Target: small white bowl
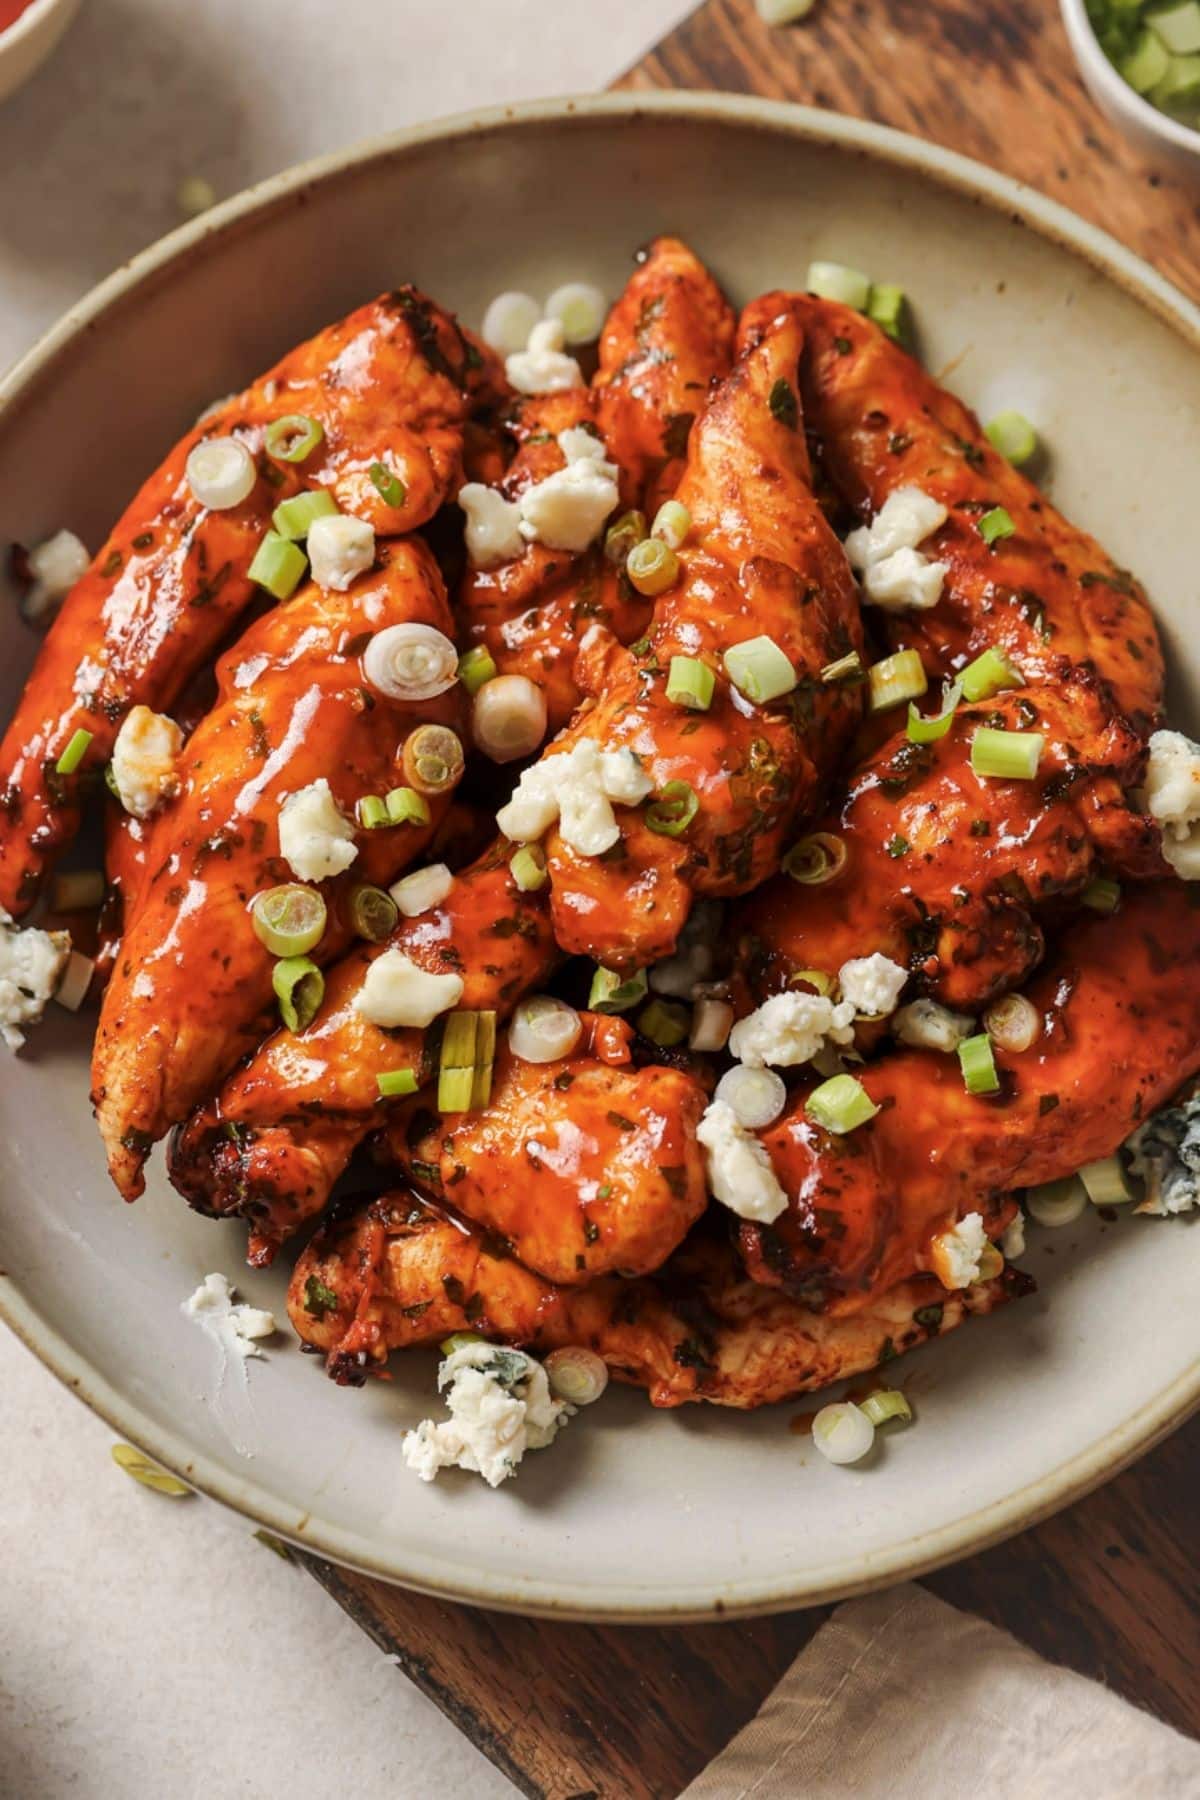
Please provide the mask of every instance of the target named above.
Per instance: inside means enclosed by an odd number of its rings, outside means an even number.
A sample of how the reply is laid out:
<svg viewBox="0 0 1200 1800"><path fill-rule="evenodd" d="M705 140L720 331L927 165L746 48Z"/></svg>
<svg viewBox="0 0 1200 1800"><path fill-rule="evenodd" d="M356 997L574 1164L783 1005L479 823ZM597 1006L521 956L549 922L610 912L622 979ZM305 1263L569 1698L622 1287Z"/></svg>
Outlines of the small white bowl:
<svg viewBox="0 0 1200 1800"><path fill-rule="evenodd" d="M0 32L0 103L27 81L55 49L77 12L81 0L32 0L32 4L5 30Z"/></svg>
<svg viewBox="0 0 1200 1800"><path fill-rule="evenodd" d="M1166 115L1137 93L1122 77L1101 48L1086 12L1085 0L1059 0L1064 26L1084 83L1101 110L1135 144L1153 159L1170 164L1177 172L1200 180L1200 132Z"/></svg>

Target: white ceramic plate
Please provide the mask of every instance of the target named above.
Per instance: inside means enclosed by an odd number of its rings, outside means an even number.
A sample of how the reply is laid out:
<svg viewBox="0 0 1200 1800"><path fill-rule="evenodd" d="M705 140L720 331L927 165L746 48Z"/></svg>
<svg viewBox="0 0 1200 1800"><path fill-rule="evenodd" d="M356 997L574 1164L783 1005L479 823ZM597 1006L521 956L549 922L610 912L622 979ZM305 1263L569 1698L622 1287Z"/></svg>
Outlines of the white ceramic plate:
<svg viewBox="0 0 1200 1800"><path fill-rule="evenodd" d="M795 1406L744 1417L698 1406L656 1415L636 1392L612 1392L498 1493L463 1475L426 1488L400 1466L399 1436L433 1401L433 1358L397 1357L393 1384L339 1392L290 1341L219 1391L213 1348L178 1309L206 1270L239 1273L241 1232L193 1217L158 1175L137 1207L125 1207L108 1184L86 1101L88 1027L60 1014L0 1074L0 1310L49 1365L126 1436L218 1498L328 1556L426 1590L530 1612L633 1618L692 1617L816 1602L897 1579L982 1546L1079 1496L1175 1426L1200 1399L1197 1238L1184 1224L1132 1219L1042 1234L1028 1260L1042 1293L912 1358L919 1420L858 1469L833 1469L787 1427ZM1200 315L1125 251L1060 209L958 157L879 128L752 101L696 96L553 103L428 127L283 177L179 232L109 281L68 317L0 389L0 538L32 541L65 523L96 544L139 480L205 403L243 382L303 335L385 286L410 276L475 322L498 287L546 290L573 276L619 291L634 246L664 228L689 237L738 300L773 285L799 284L813 255L845 260L905 286L915 298L925 356L986 414L1014 404L1036 419L1054 450L1054 495L1146 579L1172 645L1177 716L1194 715L1200 659L1184 628L1198 586L1192 532L1200 451ZM0 715L14 702L35 647L7 604L0 608ZM245 1293L283 1315L284 1272L246 1277Z"/></svg>

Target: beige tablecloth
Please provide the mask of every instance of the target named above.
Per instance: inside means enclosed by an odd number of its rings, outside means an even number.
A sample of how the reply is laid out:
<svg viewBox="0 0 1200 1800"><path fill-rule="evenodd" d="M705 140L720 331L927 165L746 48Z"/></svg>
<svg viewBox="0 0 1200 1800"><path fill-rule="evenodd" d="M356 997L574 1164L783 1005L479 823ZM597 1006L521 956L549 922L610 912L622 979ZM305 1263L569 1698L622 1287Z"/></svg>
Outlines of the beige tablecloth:
<svg viewBox="0 0 1200 1800"><path fill-rule="evenodd" d="M909 1585L843 1605L807 1646L752 1721L686 1791L680 1800L959 1800L979 1794L989 1800L1186 1800L1200 1795L1200 1746L1131 1706L1102 1686L1045 1662L1004 1632L946 1605L919 1587Z"/></svg>

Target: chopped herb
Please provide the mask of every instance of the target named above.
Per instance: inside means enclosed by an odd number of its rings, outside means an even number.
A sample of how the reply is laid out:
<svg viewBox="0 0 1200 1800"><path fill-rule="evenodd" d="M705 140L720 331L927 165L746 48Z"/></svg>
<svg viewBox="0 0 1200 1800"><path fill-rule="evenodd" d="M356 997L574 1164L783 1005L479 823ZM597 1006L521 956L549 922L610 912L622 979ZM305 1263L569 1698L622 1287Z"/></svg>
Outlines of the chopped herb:
<svg viewBox="0 0 1200 1800"><path fill-rule="evenodd" d="M424 1300L402 1308L402 1316L410 1320L419 1320L432 1304L432 1300Z"/></svg>
<svg viewBox="0 0 1200 1800"><path fill-rule="evenodd" d="M1057 1108L1059 1104L1059 1097L1057 1093L1048 1093L1041 1096L1039 1100L1039 1116L1044 1116Z"/></svg>
<svg viewBox="0 0 1200 1800"><path fill-rule="evenodd" d="M914 1314L914 1322L931 1333L939 1331L942 1323L944 1312L944 1306L940 1302L916 1310Z"/></svg>
<svg viewBox="0 0 1200 1800"><path fill-rule="evenodd" d="M330 1312L336 1311L338 1307L338 1294L322 1283L318 1276L312 1275L307 1278L304 1289L304 1308L311 1316L320 1319Z"/></svg>
<svg viewBox="0 0 1200 1800"><path fill-rule="evenodd" d="M140 550L147 549L154 544L154 535L152 531L146 531L136 535L132 540L132 548Z"/></svg>
<svg viewBox="0 0 1200 1800"><path fill-rule="evenodd" d="M841 336L836 336L833 340L833 344L836 351L841 357L851 353L853 346L851 340Z"/></svg>
<svg viewBox="0 0 1200 1800"><path fill-rule="evenodd" d="M122 553L115 548L106 559L100 570L101 577L108 578L113 576L121 569L123 562Z"/></svg>
<svg viewBox="0 0 1200 1800"><path fill-rule="evenodd" d="M896 860L911 852L911 845L908 840L896 833L888 842L885 847L888 855Z"/></svg>
<svg viewBox="0 0 1200 1800"><path fill-rule="evenodd" d="M604 1183L597 1189L597 1198L603 1200L608 1199L611 1195L612 1191L612 1187L610 1183Z"/></svg>
<svg viewBox="0 0 1200 1800"><path fill-rule="evenodd" d="M970 825L970 836L981 838L989 836L991 831L990 821L984 819L973 819Z"/></svg>
<svg viewBox="0 0 1200 1800"><path fill-rule="evenodd" d="M569 1071L563 1071L555 1077L553 1085L557 1091L567 1091L575 1081L575 1075Z"/></svg>
<svg viewBox="0 0 1200 1800"><path fill-rule="evenodd" d="M902 455L911 445L913 440L906 434L898 432L892 434L888 440L888 452L893 455Z"/></svg>
<svg viewBox="0 0 1200 1800"><path fill-rule="evenodd" d="M608 1123L623 1132L633 1132L637 1130L635 1122L619 1112L611 1109L607 1114Z"/></svg>
<svg viewBox="0 0 1200 1800"><path fill-rule="evenodd" d="M798 404L794 390L785 379L780 378L774 384L770 392L768 404L773 417L788 428L795 430L799 421Z"/></svg>

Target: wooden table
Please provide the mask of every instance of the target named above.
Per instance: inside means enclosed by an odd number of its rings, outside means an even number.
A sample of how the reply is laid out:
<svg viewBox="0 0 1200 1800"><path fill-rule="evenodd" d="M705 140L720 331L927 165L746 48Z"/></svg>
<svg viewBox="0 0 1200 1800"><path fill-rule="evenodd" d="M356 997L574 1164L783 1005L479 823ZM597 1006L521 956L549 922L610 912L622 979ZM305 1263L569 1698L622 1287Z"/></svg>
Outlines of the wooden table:
<svg viewBox="0 0 1200 1800"><path fill-rule="evenodd" d="M749 0L707 0L618 85L633 88L716 88L800 101L875 119L947 144L1020 177L1115 233L1189 293L1200 297L1200 198L1146 167L1099 116L1081 87L1052 0L820 0L813 19L783 32L764 27ZM408 1593L310 1559L314 1575L524 1793L548 1800L672 1800L747 1719L826 1615L825 1608L754 1621L669 1629L547 1624L457 1607ZM1200 1418L1092 1498L1006 1544L927 1580L942 1598L1007 1627L1041 1653L1100 1679L1191 1734L1200 1736L1200 1589L1196 1576L1194 1499L1200 1488Z"/></svg>

